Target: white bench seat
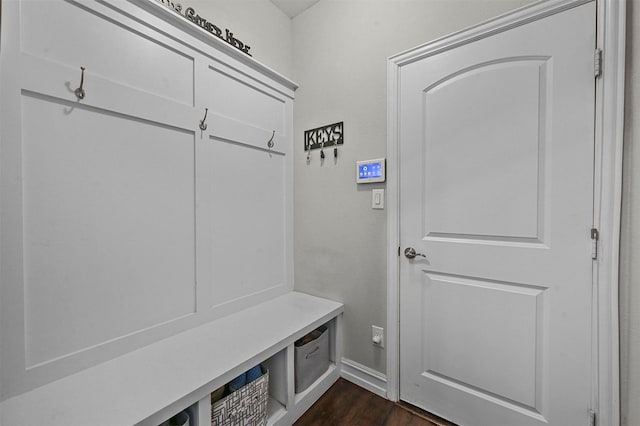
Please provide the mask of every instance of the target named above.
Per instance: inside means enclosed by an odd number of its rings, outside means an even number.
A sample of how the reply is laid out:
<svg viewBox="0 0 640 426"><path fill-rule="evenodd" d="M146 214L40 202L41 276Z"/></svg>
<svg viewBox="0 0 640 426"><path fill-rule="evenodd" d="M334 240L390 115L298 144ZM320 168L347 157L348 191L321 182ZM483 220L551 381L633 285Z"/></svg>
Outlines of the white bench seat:
<svg viewBox="0 0 640 426"><path fill-rule="evenodd" d="M293 342L318 326L338 317L343 311L343 304L297 292L292 292L171 337L7 400L0 404L1 426L102 426L130 425L139 423L156 425L177 412L206 397L212 391L248 369L290 346Z"/></svg>

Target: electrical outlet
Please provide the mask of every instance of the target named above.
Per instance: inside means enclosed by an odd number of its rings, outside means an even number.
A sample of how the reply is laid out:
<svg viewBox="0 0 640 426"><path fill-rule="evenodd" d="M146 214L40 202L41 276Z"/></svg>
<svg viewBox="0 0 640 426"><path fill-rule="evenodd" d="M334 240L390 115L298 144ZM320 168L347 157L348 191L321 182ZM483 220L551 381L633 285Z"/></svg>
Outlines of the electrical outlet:
<svg viewBox="0 0 640 426"><path fill-rule="evenodd" d="M376 326L372 325L372 341L374 345L380 347L380 348L384 348L384 329L381 327Z"/></svg>

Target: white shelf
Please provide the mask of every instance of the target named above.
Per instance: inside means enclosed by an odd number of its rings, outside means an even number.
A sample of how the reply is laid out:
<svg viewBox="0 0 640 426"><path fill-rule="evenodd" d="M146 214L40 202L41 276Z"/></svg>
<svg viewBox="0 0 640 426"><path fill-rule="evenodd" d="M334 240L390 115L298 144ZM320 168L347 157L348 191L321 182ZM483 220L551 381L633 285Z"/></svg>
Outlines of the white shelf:
<svg viewBox="0 0 640 426"><path fill-rule="evenodd" d="M0 424L4 425L101 426L136 424L156 426L181 410L205 398L209 393L251 367L292 346L294 341L315 328L340 316L343 311L343 304L297 292L290 293L182 333L5 401L0 406ZM288 408L283 418L291 418L292 410Z"/></svg>
<svg viewBox="0 0 640 426"><path fill-rule="evenodd" d="M301 392L295 394L295 400L296 404L300 403L303 400L318 386L318 384L326 380L326 378L331 376L334 372L337 366L333 363L331 363L328 368L326 372L325 372L312 384L308 388Z"/></svg>
<svg viewBox="0 0 640 426"><path fill-rule="evenodd" d="M325 373L304 391L298 394L292 395L291 407L288 408L284 416L274 423L275 426L287 426L292 424L322 396L340 376L339 365L332 363Z"/></svg>
<svg viewBox="0 0 640 426"><path fill-rule="evenodd" d="M275 398L269 397L268 404L268 413L267 420L268 418L267 425L273 425L283 417L286 413L286 407L279 402Z"/></svg>

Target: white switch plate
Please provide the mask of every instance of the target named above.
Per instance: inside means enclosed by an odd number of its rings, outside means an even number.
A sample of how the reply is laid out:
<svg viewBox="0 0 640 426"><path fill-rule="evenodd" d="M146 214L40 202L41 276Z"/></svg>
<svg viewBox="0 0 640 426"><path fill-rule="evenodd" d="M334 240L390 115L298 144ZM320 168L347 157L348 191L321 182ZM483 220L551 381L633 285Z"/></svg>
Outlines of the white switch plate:
<svg viewBox="0 0 640 426"><path fill-rule="evenodd" d="M384 189L373 189L372 192L372 209L384 209Z"/></svg>

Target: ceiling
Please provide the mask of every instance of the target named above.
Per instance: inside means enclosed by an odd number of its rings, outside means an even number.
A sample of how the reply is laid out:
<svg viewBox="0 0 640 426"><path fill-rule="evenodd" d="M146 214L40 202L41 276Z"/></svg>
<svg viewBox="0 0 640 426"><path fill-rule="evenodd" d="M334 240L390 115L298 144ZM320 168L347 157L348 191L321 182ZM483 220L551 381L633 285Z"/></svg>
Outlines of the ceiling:
<svg viewBox="0 0 640 426"><path fill-rule="evenodd" d="M293 18L309 8L320 0L270 0L273 4L285 13L285 14L291 18Z"/></svg>

